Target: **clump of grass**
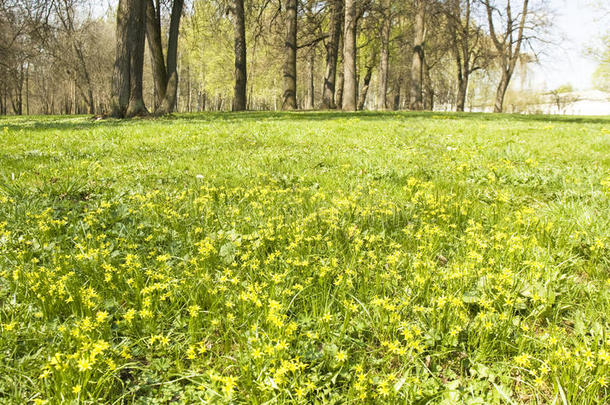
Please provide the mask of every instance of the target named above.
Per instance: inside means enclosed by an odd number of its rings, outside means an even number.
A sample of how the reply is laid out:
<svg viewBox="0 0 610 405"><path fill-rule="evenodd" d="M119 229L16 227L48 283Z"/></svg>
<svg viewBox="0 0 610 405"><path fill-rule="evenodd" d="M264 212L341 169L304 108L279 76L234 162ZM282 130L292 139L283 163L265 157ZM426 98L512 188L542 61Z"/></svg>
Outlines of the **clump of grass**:
<svg viewBox="0 0 610 405"><path fill-rule="evenodd" d="M546 122L537 117L428 114L254 114L200 115L122 123L56 118L3 121L0 185L0 400L9 403L262 403L415 402L454 403L608 403L610 386L610 304L610 163L607 159L609 119Z"/></svg>

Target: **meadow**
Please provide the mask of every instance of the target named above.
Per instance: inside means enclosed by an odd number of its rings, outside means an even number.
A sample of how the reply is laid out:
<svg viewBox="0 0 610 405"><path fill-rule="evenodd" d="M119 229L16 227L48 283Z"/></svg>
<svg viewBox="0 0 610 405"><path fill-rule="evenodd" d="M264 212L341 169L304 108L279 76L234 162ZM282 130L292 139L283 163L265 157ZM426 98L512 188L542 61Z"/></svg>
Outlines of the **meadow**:
<svg viewBox="0 0 610 405"><path fill-rule="evenodd" d="M610 402L610 118L595 118L425 113L243 113L177 115L169 118L95 121L86 117L17 117L0 119L0 404L190 404L194 403L311 404L403 403L408 404L602 404Z"/></svg>

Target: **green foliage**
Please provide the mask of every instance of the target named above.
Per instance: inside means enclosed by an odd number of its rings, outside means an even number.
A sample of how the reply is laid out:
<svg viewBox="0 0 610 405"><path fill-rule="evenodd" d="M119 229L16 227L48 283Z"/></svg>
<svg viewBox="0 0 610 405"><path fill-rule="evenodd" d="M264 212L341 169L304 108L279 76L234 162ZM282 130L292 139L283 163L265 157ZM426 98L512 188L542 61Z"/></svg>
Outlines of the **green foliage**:
<svg viewBox="0 0 610 405"><path fill-rule="evenodd" d="M573 86L570 84L565 84L560 86L553 92L560 94L561 93L569 93L574 91Z"/></svg>
<svg viewBox="0 0 610 405"><path fill-rule="evenodd" d="M233 98L234 76L234 43L232 17L227 13L225 1L196 1L193 14L185 17L181 47L184 51L182 55L182 64L190 66L193 85L205 93L209 103L219 103L222 99L226 104ZM258 8L248 8L246 19L251 22L247 25L248 63L248 96L251 100L251 107L270 109L274 106L268 102L281 95L281 66L282 56L278 47L282 43L277 36L273 36L268 22L273 11L267 8L260 12ZM224 106L224 109L230 108L230 104ZM256 17L261 22L255 22Z"/></svg>
<svg viewBox="0 0 610 405"><path fill-rule="evenodd" d="M137 404L246 403L607 403L610 399L610 276L610 143L610 119L434 114L242 113L186 115L162 119L96 122L85 118L13 118L0 121L0 394L0 403L133 403Z"/></svg>

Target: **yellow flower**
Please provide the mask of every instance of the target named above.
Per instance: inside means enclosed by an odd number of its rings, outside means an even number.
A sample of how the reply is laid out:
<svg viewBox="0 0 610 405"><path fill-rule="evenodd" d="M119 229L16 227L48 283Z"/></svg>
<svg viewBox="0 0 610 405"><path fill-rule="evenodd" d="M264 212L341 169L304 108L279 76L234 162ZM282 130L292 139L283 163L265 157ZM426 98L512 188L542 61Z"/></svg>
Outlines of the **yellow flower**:
<svg viewBox="0 0 610 405"><path fill-rule="evenodd" d="M105 322L109 315L108 314L106 311L98 311L96 314L96 322L100 324L104 322Z"/></svg>
<svg viewBox="0 0 610 405"><path fill-rule="evenodd" d="M92 362L89 358L85 357L82 358L78 360L78 367L79 371L83 372L92 368Z"/></svg>
<svg viewBox="0 0 610 405"><path fill-rule="evenodd" d="M237 382L237 377L231 376L229 376L224 378L224 384L222 390L224 394L228 397L232 396L235 387Z"/></svg>
<svg viewBox="0 0 610 405"><path fill-rule="evenodd" d="M335 359L339 362L345 362L343 361L347 360L347 355L345 351L341 350L342 351L338 351L335 355Z"/></svg>
<svg viewBox="0 0 610 405"><path fill-rule="evenodd" d="M136 310L132 308L131 308L123 315L124 319L127 323L131 323L131 322L134 318L136 314Z"/></svg>
<svg viewBox="0 0 610 405"><path fill-rule="evenodd" d="M190 306L189 306L188 310L191 317L196 317L198 314L200 310L200 306L195 304Z"/></svg>
<svg viewBox="0 0 610 405"><path fill-rule="evenodd" d="M531 357L529 354L525 353L524 354L517 356L514 358L515 362L518 366L524 367L528 367L530 363L530 359Z"/></svg>
<svg viewBox="0 0 610 405"><path fill-rule="evenodd" d="M252 358L257 359L259 359L262 355L262 351L258 348L256 348L252 353Z"/></svg>
<svg viewBox="0 0 610 405"><path fill-rule="evenodd" d="M2 327L3 325L4 330L8 332L13 331L16 325L16 323L15 321L11 321L13 322L3 324Z"/></svg>

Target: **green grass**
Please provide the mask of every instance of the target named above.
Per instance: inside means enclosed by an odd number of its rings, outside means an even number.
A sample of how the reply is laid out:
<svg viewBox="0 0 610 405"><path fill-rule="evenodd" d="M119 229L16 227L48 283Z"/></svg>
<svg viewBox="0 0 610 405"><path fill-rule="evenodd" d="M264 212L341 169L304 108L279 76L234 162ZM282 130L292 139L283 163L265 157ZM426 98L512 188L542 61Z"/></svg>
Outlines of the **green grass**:
<svg viewBox="0 0 610 405"><path fill-rule="evenodd" d="M97 122L84 117L48 117L2 118L0 127L0 403L87 403L134 404L199 403L508 403L601 404L610 402L610 118L390 113L249 113L184 115L166 119Z"/></svg>

